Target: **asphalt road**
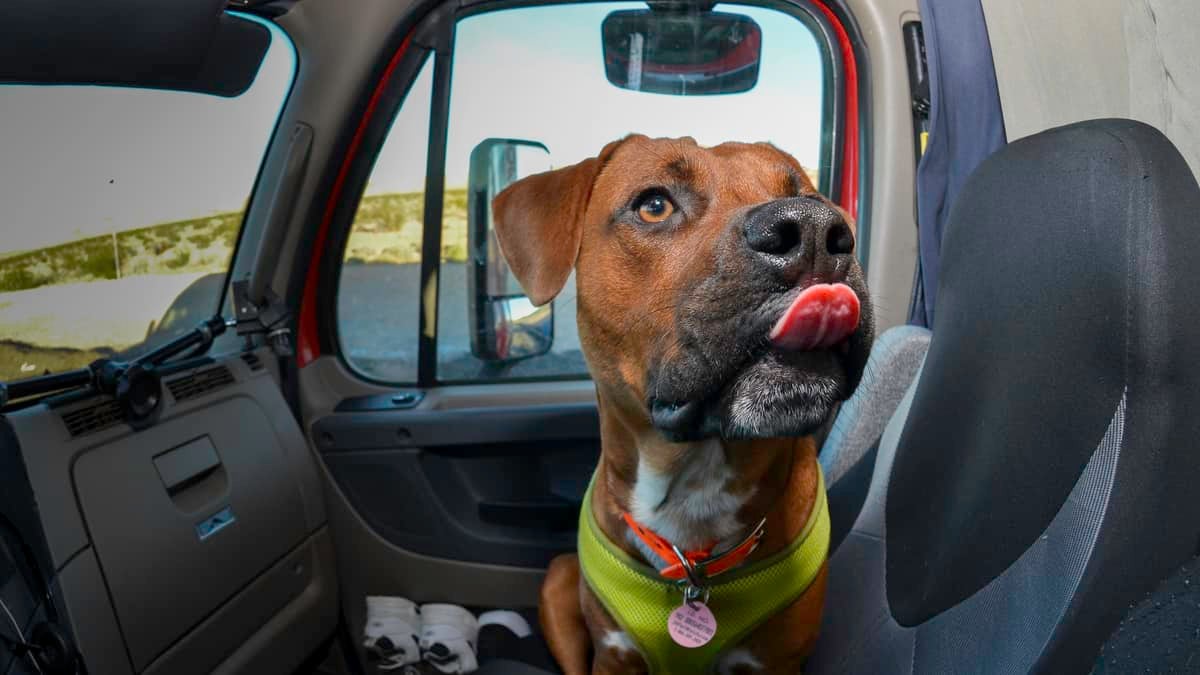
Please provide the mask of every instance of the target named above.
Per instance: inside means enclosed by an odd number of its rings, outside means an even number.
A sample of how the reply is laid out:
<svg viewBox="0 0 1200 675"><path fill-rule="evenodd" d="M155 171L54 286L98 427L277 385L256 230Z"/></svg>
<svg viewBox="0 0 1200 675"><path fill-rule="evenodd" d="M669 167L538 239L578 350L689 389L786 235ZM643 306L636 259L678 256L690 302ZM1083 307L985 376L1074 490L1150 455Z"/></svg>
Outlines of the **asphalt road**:
<svg viewBox="0 0 1200 675"><path fill-rule="evenodd" d="M415 380L419 310L419 264L361 264L344 266L338 296L339 334L349 361L366 374L382 380L400 382ZM476 359L470 352L466 267L463 263L447 263L442 266L440 287L438 336L439 378L445 380L509 377L532 377L583 373L585 369L578 347L578 336L574 310L574 279L555 302L554 346L550 354L499 368Z"/></svg>

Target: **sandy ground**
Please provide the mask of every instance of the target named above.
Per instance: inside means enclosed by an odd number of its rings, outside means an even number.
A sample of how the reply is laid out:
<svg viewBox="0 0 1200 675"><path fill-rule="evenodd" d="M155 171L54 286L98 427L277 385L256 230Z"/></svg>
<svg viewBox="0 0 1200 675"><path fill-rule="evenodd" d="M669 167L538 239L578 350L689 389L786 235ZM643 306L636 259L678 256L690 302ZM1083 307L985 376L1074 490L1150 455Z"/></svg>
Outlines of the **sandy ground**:
<svg viewBox="0 0 1200 675"><path fill-rule="evenodd" d="M150 321L158 321L174 299L190 284L203 274L199 273L131 276L123 279L48 286L16 292L0 293L0 339L8 339L48 347L86 349L98 346L124 347L144 341Z"/></svg>
<svg viewBox="0 0 1200 675"><path fill-rule="evenodd" d="M61 285L0 294L0 379L21 377L47 369L54 371L81 366L100 355L56 350L91 350L100 346L119 350L143 342L151 321L159 321L174 301L173 318L181 326L189 326L212 314L216 288L206 286L177 297L202 274L140 275L119 280ZM339 337L351 362L375 378L394 381L412 381L416 375L419 265L409 264L347 265L341 279L338 305ZM449 380L499 376L490 365L473 358L470 351L466 269L460 262L442 266L439 321L439 376ZM554 348L551 354L502 368L504 377L574 374L584 371L574 316L574 288L572 283L555 302Z"/></svg>

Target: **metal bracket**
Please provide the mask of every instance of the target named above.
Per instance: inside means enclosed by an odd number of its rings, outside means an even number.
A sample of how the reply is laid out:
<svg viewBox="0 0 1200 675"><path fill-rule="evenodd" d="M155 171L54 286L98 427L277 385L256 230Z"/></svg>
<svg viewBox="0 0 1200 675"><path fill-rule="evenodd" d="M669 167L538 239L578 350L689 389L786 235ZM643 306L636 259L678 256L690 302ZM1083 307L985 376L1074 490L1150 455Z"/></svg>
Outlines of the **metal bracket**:
<svg viewBox="0 0 1200 675"><path fill-rule="evenodd" d="M261 306L253 302L248 296L249 279L235 281L232 285L232 292L236 322L236 331L238 335L265 334L267 342L278 356L285 357L292 355L291 329L287 324L290 314L284 301L269 287L265 289L265 301Z"/></svg>

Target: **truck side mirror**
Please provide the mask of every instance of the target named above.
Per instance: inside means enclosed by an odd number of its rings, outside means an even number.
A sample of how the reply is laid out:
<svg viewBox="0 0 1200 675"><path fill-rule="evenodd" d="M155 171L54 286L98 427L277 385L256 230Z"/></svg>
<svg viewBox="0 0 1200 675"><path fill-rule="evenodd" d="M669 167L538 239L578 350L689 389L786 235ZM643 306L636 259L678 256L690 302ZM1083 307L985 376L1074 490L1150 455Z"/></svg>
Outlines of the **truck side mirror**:
<svg viewBox="0 0 1200 675"><path fill-rule="evenodd" d="M468 310L472 352L477 359L497 363L511 362L545 354L550 350L553 340L553 302L536 308L525 295L502 255L493 228L492 201L499 192L522 178L551 169L549 151L543 144L532 141L511 139L485 139L472 150L469 161L468 194Z"/></svg>

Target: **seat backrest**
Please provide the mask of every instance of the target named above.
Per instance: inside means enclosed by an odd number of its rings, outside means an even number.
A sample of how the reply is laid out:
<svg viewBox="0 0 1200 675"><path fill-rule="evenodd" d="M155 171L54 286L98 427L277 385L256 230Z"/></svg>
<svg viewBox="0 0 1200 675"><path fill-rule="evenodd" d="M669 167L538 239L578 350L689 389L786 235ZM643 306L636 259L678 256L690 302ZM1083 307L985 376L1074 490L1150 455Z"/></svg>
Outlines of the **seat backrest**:
<svg viewBox="0 0 1200 675"><path fill-rule="evenodd" d="M1053 129L1011 144L980 165L953 206L943 245L939 308L923 369L884 434L866 502L848 537L832 557L825 629L808 672L939 673L1087 672L1125 611L1194 554L1200 541L1200 502L1194 495L1200 472L1193 450L1200 435L1200 330L1195 301L1200 295L1200 190L1178 151L1156 129L1128 120L1096 120Z"/></svg>

